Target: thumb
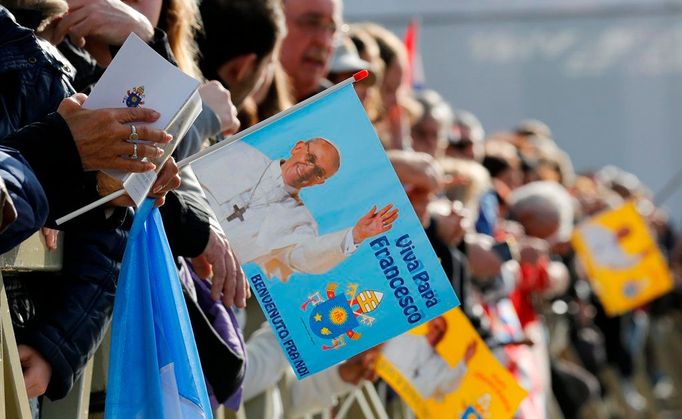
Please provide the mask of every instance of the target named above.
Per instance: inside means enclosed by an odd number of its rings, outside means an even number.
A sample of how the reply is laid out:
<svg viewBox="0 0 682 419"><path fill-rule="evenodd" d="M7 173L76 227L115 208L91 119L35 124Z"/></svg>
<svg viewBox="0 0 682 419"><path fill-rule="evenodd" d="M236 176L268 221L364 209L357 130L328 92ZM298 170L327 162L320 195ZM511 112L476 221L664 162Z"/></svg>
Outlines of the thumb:
<svg viewBox="0 0 682 419"><path fill-rule="evenodd" d="M64 116L80 109L83 103L79 99L79 94L77 94L63 99L59 105L57 110L60 115Z"/></svg>
<svg viewBox="0 0 682 419"><path fill-rule="evenodd" d="M79 105L83 105L88 96L86 94L82 93L76 93L76 94L71 96L71 98L75 99L75 100Z"/></svg>
<svg viewBox="0 0 682 419"><path fill-rule="evenodd" d="M27 346L23 345L18 345L17 348L20 361L23 364L30 360L32 353L30 349Z"/></svg>
<svg viewBox="0 0 682 419"><path fill-rule="evenodd" d="M211 265L208 260L205 256L200 256L193 259L192 258L192 262L194 270L199 277L204 278L209 278L212 273L212 269Z"/></svg>

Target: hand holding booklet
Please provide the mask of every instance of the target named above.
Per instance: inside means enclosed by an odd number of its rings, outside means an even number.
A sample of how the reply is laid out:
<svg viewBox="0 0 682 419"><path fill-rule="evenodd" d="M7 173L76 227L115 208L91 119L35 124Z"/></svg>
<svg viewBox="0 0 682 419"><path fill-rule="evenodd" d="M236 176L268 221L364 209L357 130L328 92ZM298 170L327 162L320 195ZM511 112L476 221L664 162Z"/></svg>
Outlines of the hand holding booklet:
<svg viewBox="0 0 682 419"><path fill-rule="evenodd" d="M145 107L159 112L160 116L157 121L149 124L153 128L161 129L173 136L173 141L164 145L158 145L165 151L162 156L153 161L157 167L156 171L141 173L130 173L112 170L104 173L122 182L125 191L138 207L147 195L156 178L158 172L187 132L201 111L201 101L198 91L200 82L189 76L160 56L133 33L128 38L102 76L83 105L84 108L91 109L137 107ZM136 128L142 124L131 124L131 134L128 141L139 144L145 144L145 138L139 138ZM58 223L62 223L81 213L77 212L58 219Z"/></svg>

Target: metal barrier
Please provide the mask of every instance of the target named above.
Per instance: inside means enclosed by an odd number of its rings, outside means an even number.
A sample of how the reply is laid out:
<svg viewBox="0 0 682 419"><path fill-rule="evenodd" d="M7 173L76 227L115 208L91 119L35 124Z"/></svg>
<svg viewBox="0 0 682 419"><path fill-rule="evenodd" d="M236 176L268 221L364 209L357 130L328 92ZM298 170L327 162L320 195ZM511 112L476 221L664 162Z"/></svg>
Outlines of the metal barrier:
<svg viewBox="0 0 682 419"><path fill-rule="evenodd" d="M373 383L365 380L362 385L349 394L343 401L339 407L337 412L333 417L337 419L344 419L348 416L352 406L356 403L365 419L389 419L388 415ZM321 415L324 418L331 416L329 412L325 412Z"/></svg>
<svg viewBox="0 0 682 419"><path fill-rule="evenodd" d="M0 276L0 400L4 401L3 408L0 408L0 419L28 419L32 418L27 396L9 309L9 306L2 276ZM60 234L58 238L58 249L50 252L45 245L42 234L38 232L18 246L5 254L0 255L0 270L6 273L26 271L56 271L62 268L62 247L63 239ZM88 416L78 416L74 411L70 411L61 416L51 416L51 418L79 418Z"/></svg>
<svg viewBox="0 0 682 419"><path fill-rule="evenodd" d="M0 419L13 419L15 418L22 419L31 417L25 386L10 315L8 302L3 282L0 279L0 379L0 400L4 400L4 409L0 410Z"/></svg>

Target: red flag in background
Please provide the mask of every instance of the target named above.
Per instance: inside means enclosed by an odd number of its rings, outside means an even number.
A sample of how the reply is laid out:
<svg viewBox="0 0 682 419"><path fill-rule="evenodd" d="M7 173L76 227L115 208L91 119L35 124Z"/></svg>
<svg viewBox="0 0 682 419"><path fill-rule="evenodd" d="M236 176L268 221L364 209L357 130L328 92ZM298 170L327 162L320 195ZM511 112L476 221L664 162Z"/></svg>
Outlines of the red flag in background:
<svg viewBox="0 0 682 419"><path fill-rule="evenodd" d="M405 76L408 83L413 89L418 90L425 87L425 80L422 59L419 44L419 23L418 19L413 19L408 25L403 39L407 52L407 61L408 63Z"/></svg>

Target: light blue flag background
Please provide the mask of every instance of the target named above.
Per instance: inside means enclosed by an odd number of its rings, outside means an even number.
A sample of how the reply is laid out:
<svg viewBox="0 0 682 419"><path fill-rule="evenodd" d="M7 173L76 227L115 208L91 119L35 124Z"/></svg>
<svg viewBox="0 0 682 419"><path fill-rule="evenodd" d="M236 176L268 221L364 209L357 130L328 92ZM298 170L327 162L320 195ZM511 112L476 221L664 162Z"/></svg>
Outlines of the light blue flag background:
<svg viewBox="0 0 682 419"><path fill-rule="evenodd" d="M379 236L365 240L353 254L327 273L315 275L295 273L285 283L275 277L269 280L256 263L246 263L243 268L251 283L252 288L273 328L287 357L298 377L302 378L336 364L439 315L460 304L416 216L367 116L352 86L348 85L258 130L242 139L272 159L287 159L297 141L320 137L328 139L340 149L341 163L339 171L322 185L301 189L300 197L318 225L320 235L351 227L376 204L379 209L390 203L399 208L399 216L391 230L384 234L391 255L409 292L408 296L395 292L401 282L388 280L370 243ZM354 319L352 315L341 325L331 320L332 309L345 298L351 284L358 284L356 292L371 291L383 293L383 298L375 310ZM438 304L428 307L399 252L402 248L395 245L400 237L408 237L400 243L414 245L412 251L429 277L429 287L437 296ZM334 340L321 337L313 329L319 326L326 327L335 335L342 331L343 345L334 345ZM192 163L194 168L205 159L220 159L221 153L230 153L228 146ZM407 305L416 305L419 317L404 311L401 301ZM304 303L318 292L320 297L317 304L303 307ZM333 299L326 292L330 283L337 284ZM348 329L360 335L351 340L345 333ZM230 237L229 224L223 223L226 233ZM371 326L359 321L371 318ZM201 184L206 183L196 170ZM225 178L229 181L229 166ZM409 296L414 304L407 304Z"/></svg>
<svg viewBox="0 0 682 419"><path fill-rule="evenodd" d="M122 418L176 418L180 419L211 418L212 414L201 367L175 264L172 257L159 212L153 205L155 200L147 199L136 214L128 240L122 265L114 306L105 417L109 419Z"/></svg>

